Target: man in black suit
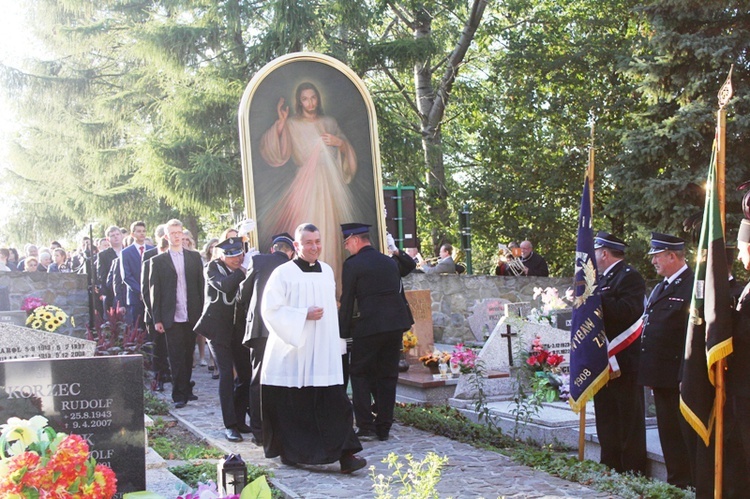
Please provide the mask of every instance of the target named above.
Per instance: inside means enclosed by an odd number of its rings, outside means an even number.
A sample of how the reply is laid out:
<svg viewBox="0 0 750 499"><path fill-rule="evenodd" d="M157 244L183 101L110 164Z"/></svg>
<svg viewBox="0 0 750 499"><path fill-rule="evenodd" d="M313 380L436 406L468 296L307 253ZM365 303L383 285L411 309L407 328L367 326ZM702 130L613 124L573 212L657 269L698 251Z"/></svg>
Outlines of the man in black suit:
<svg viewBox="0 0 750 499"><path fill-rule="evenodd" d="M257 445L263 445L263 432L261 419L260 380L262 368L262 363L269 332L261 316L261 300L267 282L273 270L290 260L294 255L294 247L293 238L287 232L272 237L272 253L267 255L260 254L254 255L248 263L246 279L240 284L240 303L247 305L247 311L245 325L245 333L242 342L249 350L252 370L249 393L250 426L253 436L253 442Z"/></svg>
<svg viewBox="0 0 750 499"><path fill-rule="evenodd" d="M601 230L595 238L594 244L597 267L601 275L598 287L602 302L605 332L611 345L620 345L621 350L615 356L619 369L619 375L598 391L594 398L597 433L601 448L600 462L619 472L646 473L646 441L643 387L636 382L640 348L639 334L631 331L631 327L637 323L643 314L645 293L645 281L638 272L624 261L626 242L613 235Z"/></svg>
<svg viewBox="0 0 750 499"><path fill-rule="evenodd" d="M108 319L110 309L115 306L114 297L114 289L108 285L108 275L114 260L119 257L122 250L122 234L118 226L111 226L107 228L105 235L110 244L110 247L99 253L96 262L96 270L98 291L103 302L104 315L103 319Z"/></svg>
<svg viewBox="0 0 750 499"><path fill-rule="evenodd" d="M168 360L167 348L165 335L157 332L153 320L149 281L151 273L151 259L158 254L165 252L169 247L169 242L165 237L166 227L163 223L155 229L155 247L145 251L141 269L141 295L144 306L144 320L149 340L152 344L151 357L152 370L156 384L156 390L162 392L164 383L171 381L171 377Z"/></svg>
<svg viewBox="0 0 750 499"><path fill-rule="evenodd" d="M166 224L170 246L167 251L151 259L151 274L149 279L150 297L155 330L166 335L168 356L172 379L172 398L176 409L184 407L189 400L197 400L197 396L193 395L191 381L193 352L195 345L195 334L193 330L202 312L204 282L202 261L199 252L183 249L182 245L183 225L179 220L173 219Z"/></svg>
<svg viewBox="0 0 750 499"><path fill-rule="evenodd" d="M748 359L750 359L750 282L743 289L733 316L733 353L728 357L727 388L728 399L727 403L731 408L739 443L736 447L740 448L743 456L735 456L735 460L742 462L745 482L750 476L750 369L748 369ZM750 270L750 220L743 218L738 233L738 258L746 270Z"/></svg>
<svg viewBox="0 0 750 499"><path fill-rule="evenodd" d="M523 275L528 276L532 276L549 277L549 272L547 262L542 256L534 252L531 241L525 240L520 245L522 255L520 260L524 266Z"/></svg>
<svg viewBox="0 0 750 499"><path fill-rule="evenodd" d="M726 383L727 387L727 399L724 408L724 480L724 497L743 497L747 492L750 479L750 370L748 364L750 357L750 284L746 284L740 293L732 317L732 353L727 359ZM750 270L750 220L743 218L737 236L737 257L745 270ZM730 293L732 290L730 248L727 244L727 262L730 272Z"/></svg>
<svg viewBox="0 0 750 499"><path fill-rule="evenodd" d="M646 306L647 317L642 334L638 381L640 385L652 388L655 402L658 430L667 470L667 482L682 488L693 486L687 442L696 435L681 415L679 407L680 394L679 389L681 365L683 361L694 274L685 261L685 241L677 237L653 232L650 253L657 274L665 278L653 289Z"/></svg>
<svg viewBox="0 0 750 499"><path fill-rule="evenodd" d="M413 325L413 318L403 292L401 277L406 275L416 267L412 259L395 249L393 258L384 255L372 247L369 236L369 225L357 223L342 224L345 249L352 255L343 264L341 304L339 312L339 324L341 338L353 338L350 369L354 410L359 437L371 438L375 436L382 441L388 440L392 423L398 377L398 364L402 343L402 334ZM374 394L377 416L373 419L371 394ZM352 324L355 313L355 300L358 313L358 319Z"/></svg>
<svg viewBox="0 0 750 499"><path fill-rule="evenodd" d="M242 265L245 256L242 238L236 237L223 241L216 245L221 254L219 258L211 260L205 268L206 287L203 313L195 328L195 332L205 337L219 373L219 396L226 439L235 442L243 441L240 432L249 433L250 429L245 421L249 400L249 386L251 374L250 357L248 350L241 345L244 331L244 313L240 318L235 305L240 284L245 278L245 269Z"/></svg>

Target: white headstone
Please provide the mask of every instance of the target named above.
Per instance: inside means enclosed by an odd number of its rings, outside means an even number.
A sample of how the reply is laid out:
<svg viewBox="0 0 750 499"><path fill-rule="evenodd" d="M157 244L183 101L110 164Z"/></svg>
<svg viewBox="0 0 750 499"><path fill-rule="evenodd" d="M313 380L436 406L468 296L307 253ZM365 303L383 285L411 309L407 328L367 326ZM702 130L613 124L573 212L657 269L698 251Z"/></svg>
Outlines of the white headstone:
<svg viewBox="0 0 750 499"><path fill-rule="evenodd" d="M92 341L5 323L0 323L0 361L15 359L30 358L50 359L65 358L94 357L96 349L96 342Z"/></svg>
<svg viewBox="0 0 750 499"><path fill-rule="evenodd" d="M541 324L518 318L505 316L499 321L479 354L487 371L510 372L510 357L512 353L513 366L520 367L526 359L521 357L521 353L530 351L534 339L538 336L545 347L550 353L563 355L564 360L560 366L564 373L569 370L570 350L570 332L555 328L545 324ZM513 392L509 378L498 379L486 379L484 383L484 391L487 396L509 395ZM462 375L459 380L454 397L466 399L473 397L474 391L467 377ZM507 334L508 324L511 331L511 353L508 348L508 338L501 335Z"/></svg>

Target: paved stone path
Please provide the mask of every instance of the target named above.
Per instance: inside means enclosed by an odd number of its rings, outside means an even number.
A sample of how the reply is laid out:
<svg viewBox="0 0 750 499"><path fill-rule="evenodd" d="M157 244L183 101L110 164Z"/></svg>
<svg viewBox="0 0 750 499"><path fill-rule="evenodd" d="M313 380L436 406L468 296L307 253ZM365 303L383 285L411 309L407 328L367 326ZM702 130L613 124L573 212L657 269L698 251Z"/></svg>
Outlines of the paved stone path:
<svg viewBox="0 0 750 499"><path fill-rule="evenodd" d="M404 463L403 455L410 454L417 460L422 460L430 450L449 457L448 464L443 467L442 478L437 488L441 497L466 498L603 498L611 496L518 464L498 453L482 450L410 427L396 424L392 429L390 439L385 442L363 442L364 449L359 455L367 459L368 467L351 475L340 475L338 462L324 466L306 466L292 467L281 464L278 458L266 459L261 448L254 445L248 440L238 443L231 443L224 438L222 421L218 398L218 380L213 380L205 367L195 367L193 375L196 385L194 389L200 400L189 403L185 408L171 410L172 415L195 433L226 452L239 453L246 462L267 467L275 474L274 482L289 496L310 499L337 498L373 498L373 493L369 467L374 465L376 474L391 475L382 460L391 452L398 454ZM169 401L170 385L166 385L166 391L160 396Z"/></svg>

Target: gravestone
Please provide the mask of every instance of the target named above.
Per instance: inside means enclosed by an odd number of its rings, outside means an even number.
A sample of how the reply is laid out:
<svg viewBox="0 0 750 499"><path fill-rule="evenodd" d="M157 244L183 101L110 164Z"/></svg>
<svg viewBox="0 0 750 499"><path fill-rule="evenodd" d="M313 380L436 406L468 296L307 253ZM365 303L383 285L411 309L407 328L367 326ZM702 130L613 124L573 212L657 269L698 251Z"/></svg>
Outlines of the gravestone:
<svg viewBox="0 0 750 499"><path fill-rule="evenodd" d="M520 354L530 351L534 339L539 336L545 348L551 353L562 355L564 359L560 366L562 372L568 372L570 360L570 332L555 328L546 324L541 324L518 318L505 316L498 323L480 352L479 356L484 362L486 370L491 371L509 372L511 367L511 356L513 361L512 367L521 367L526 360ZM511 380L507 378L485 380L484 390L487 396L500 396L511 395L513 391ZM473 398L474 390L471 386L466 376L461 376L455 394L455 398ZM511 345L510 353L508 346L508 338L501 336L507 333L507 325L511 325L511 335L510 339Z"/></svg>
<svg viewBox="0 0 750 499"><path fill-rule="evenodd" d="M38 414L46 417L51 427L60 432L79 434L88 442L92 456L100 463L111 467L117 476L117 498L128 492L145 490L145 448L142 355L56 359L19 359L0 362L0 422L4 423L11 417L28 419Z"/></svg>
<svg viewBox="0 0 750 499"><path fill-rule="evenodd" d="M38 358L43 359L93 357L96 350L96 342L65 335L0 322L0 361L25 358Z"/></svg>
<svg viewBox="0 0 750 499"><path fill-rule="evenodd" d="M474 336L477 341L485 341L489 336L504 313L508 300L496 298L477 300L471 310L472 313L467 320Z"/></svg>
<svg viewBox="0 0 750 499"><path fill-rule="evenodd" d="M0 286L0 311L7 311L11 310L10 299L10 291L8 286Z"/></svg>
<svg viewBox="0 0 750 499"><path fill-rule="evenodd" d="M27 317L26 311L2 311L0 314L0 324L10 324L18 326L25 326Z"/></svg>
<svg viewBox="0 0 750 499"><path fill-rule="evenodd" d="M405 294L408 302L415 322L412 329L417 338L417 346L409 352L409 363L416 363L418 357L433 352L434 346L431 294L429 290L406 290Z"/></svg>

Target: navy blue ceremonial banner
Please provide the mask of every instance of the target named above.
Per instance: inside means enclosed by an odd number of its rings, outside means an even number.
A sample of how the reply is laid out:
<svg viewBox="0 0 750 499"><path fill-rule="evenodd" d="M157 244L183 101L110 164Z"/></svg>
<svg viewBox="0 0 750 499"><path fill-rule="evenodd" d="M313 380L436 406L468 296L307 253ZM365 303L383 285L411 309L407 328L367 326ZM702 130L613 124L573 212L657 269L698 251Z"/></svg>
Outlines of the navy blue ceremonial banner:
<svg viewBox="0 0 750 499"><path fill-rule="evenodd" d="M608 345L604 330L601 298L596 290L598 280L591 223L591 203L587 177L584 184L578 227L578 239L576 249L574 287L575 293L572 317L570 361L570 393L569 404L577 414L600 388L609 381Z"/></svg>
<svg viewBox="0 0 750 499"><path fill-rule="evenodd" d="M691 303L681 384L680 403L681 413L708 447L715 419L715 396L714 365L733 351L731 332L732 326L731 305L724 237L718 195L716 155L716 145L714 145L707 181L705 207L697 256L693 294Z"/></svg>

